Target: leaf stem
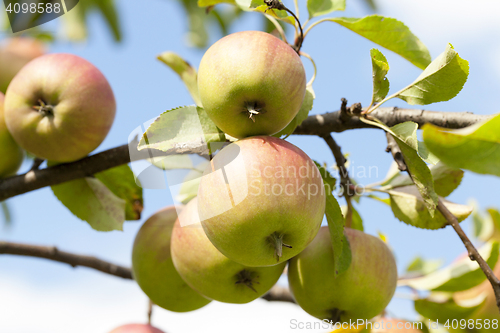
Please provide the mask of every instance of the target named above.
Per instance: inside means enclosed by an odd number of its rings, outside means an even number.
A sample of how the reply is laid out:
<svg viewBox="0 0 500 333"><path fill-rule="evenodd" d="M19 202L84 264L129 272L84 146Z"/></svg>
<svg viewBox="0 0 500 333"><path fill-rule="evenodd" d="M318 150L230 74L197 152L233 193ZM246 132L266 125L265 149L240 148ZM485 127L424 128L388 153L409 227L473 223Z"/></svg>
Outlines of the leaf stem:
<svg viewBox="0 0 500 333"><path fill-rule="evenodd" d="M307 58L311 61L312 64L314 69L314 73L312 78L311 78L307 84L307 86L308 86L312 85L317 75L317 68L315 62L310 55L304 52L300 51L299 55L303 56Z"/></svg>
<svg viewBox="0 0 500 333"><path fill-rule="evenodd" d="M271 21L280 35L283 41L288 44L288 42L286 38L286 35L282 27L279 23L275 18L268 14L264 13L264 16Z"/></svg>

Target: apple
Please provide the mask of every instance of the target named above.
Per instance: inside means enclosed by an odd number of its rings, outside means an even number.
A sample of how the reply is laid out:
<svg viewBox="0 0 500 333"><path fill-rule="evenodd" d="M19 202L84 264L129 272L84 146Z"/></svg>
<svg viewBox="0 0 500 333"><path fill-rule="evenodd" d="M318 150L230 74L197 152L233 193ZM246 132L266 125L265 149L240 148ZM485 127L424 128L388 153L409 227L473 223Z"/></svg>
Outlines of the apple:
<svg viewBox="0 0 500 333"><path fill-rule="evenodd" d="M22 162L23 158L23 152L14 140L8 130L5 123L4 118L4 95L0 91L0 179L15 174L19 168Z"/></svg>
<svg viewBox="0 0 500 333"><path fill-rule="evenodd" d="M203 229L199 223L197 199L195 198L186 205L175 224L172 234L171 249L173 262L175 267L186 283L203 295L211 299L228 303L248 303L265 294L277 281L283 272L286 262L270 267L247 267L231 260L217 250L206 236ZM189 225L182 227L180 221L188 221Z"/></svg>
<svg viewBox="0 0 500 333"><path fill-rule="evenodd" d="M0 91L5 93L10 82L20 69L32 60L44 54L46 50L42 42L41 42L36 39L28 37L16 37L7 39L0 47Z"/></svg>
<svg viewBox="0 0 500 333"><path fill-rule="evenodd" d="M150 325L146 324L129 324L118 327L109 333L166 333Z"/></svg>
<svg viewBox="0 0 500 333"><path fill-rule="evenodd" d="M404 320L384 317L383 317L371 323L367 326L372 329L366 332L369 333L423 333L423 331L417 328L422 327L423 329L423 323L416 324Z"/></svg>
<svg viewBox="0 0 500 333"><path fill-rule="evenodd" d="M176 208L171 206L163 209L152 215L142 226L136 236L133 247L132 256L132 269L134 278L144 292L154 304L171 311L178 312L184 312L196 310L211 302L189 287L180 276L177 272L173 264L170 249L172 229L177 218Z"/></svg>
<svg viewBox="0 0 500 333"><path fill-rule="evenodd" d="M17 143L25 150L40 158L62 163L74 161L84 157L100 145L106 136L114 120L116 108L115 98L108 82L104 76L96 67L86 60L71 54L49 54L36 58L20 70L8 87L5 98L5 121L10 132Z"/></svg>
<svg viewBox="0 0 500 333"><path fill-rule="evenodd" d="M201 101L208 115L221 130L234 137L241 138L257 135L271 135L277 133L288 125L299 111L305 94L306 84L306 77L304 67L299 56L293 48L281 40L270 34L258 31L245 31L231 34L219 40L208 49L201 60L198 73L198 87Z"/></svg>
<svg viewBox="0 0 500 333"><path fill-rule="evenodd" d="M279 264L300 253L315 237L321 225L325 209L325 196L322 178L318 169L312 160L301 150L285 140L267 136L245 138L231 144L220 151L211 161L201 179L198 191L199 212L202 225L208 237L218 250L231 259L246 266L269 266Z"/></svg>
<svg viewBox="0 0 500 333"><path fill-rule="evenodd" d="M334 270L333 251L328 227L322 227L313 242L301 253L290 260L288 274L288 278L290 289L297 303L308 313L315 317L343 323L360 319L370 319L382 312L389 303L395 291L397 282L397 267L392 253L382 240L357 230L346 228L345 233L349 242L352 254L352 260L348 269L334 278Z"/></svg>

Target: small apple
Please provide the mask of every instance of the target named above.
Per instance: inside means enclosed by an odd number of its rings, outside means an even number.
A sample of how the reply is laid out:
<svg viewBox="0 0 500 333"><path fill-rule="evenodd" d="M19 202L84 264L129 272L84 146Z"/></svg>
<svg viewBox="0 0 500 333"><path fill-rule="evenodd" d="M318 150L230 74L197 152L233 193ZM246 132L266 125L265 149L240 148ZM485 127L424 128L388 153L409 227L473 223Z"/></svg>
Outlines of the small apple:
<svg viewBox="0 0 500 333"><path fill-rule="evenodd" d="M23 152L14 140L10 134L6 126L4 119L4 95L0 91L0 179L15 174L19 168L22 162L23 158Z"/></svg>
<svg viewBox="0 0 500 333"><path fill-rule="evenodd" d="M395 291L397 282L397 269L394 257L390 250L380 239L357 230L345 228L345 233L349 242L352 254L352 260L348 269L334 278L334 270L333 251L328 227L322 227L313 242L301 253L290 260L288 278L290 289L297 303L308 313L315 317L343 323L360 319L370 319L382 312L389 303Z"/></svg>
<svg viewBox="0 0 500 333"><path fill-rule="evenodd" d="M415 324L404 320L391 318L382 317L374 322L367 326L372 328L365 333L423 333L423 331L419 329L419 327L424 328L422 323Z"/></svg>
<svg viewBox="0 0 500 333"><path fill-rule="evenodd" d="M89 62L77 56L70 54L48 54L35 59L21 69L11 82L6 93L4 110L7 127L17 143L25 150L40 158L58 162L71 162L82 158L99 146L106 136L114 120L116 108L115 98L108 82L101 72Z"/></svg>
<svg viewBox="0 0 500 333"><path fill-rule="evenodd" d="M256 135L271 135L277 133L288 125L299 111L305 94L306 84L305 70L299 56L293 48L281 40L270 34L258 31L246 31L231 34L219 40L208 49L201 60L198 73L198 87L202 104L210 118L221 130L234 137L241 138Z"/></svg>
<svg viewBox="0 0 500 333"><path fill-rule="evenodd" d="M36 39L28 37L16 37L7 39L0 47L0 91L5 93L9 84L19 70L29 62L45 53L45 45Z"/></svg>
<svg viewBox="0 0 500 333"><path fill-rule="evenodd" d="M206 236L203 229L199 223L197 201L196 197L186 205L175 224L172 235L171 249L173 262L177 270L184 280L194 289L208 298L222 302L231 303L248 303L265 294L278 280L284 269L286 262L270 267L247 267L233 261L226 257L215 248ZM180 221L189 221L189 225L181 227Z"/></svg>
<svg viewBox="0 0 500 333"><path fill-rule="evenodd" d="M170 206L159 211L150 217L142 226L136 236L133 247L132 256L132 268L134 278L144 292L154 304L171 311L178 312L184 312L196 310L211 302L189 287L180 276L177 272L172 261L170 249L172 229L177 218L176 207Z"/></svg>
<svg viewBox="0 0 500 333"><path fill-rule="evenodd" d="M110 332L111 333L166 333L150 325L146 324L129 324L118 327Z"/></svg>
<svg viewBox="0 0 500 333"><path fill-rule="evenodd" d="M311 159L301 150L287 141L273 137L263 136L243 139L231 144L220 151L212 160L201 179L198 191L199 212L202 225L208 237L218 250L231 259L246 266L269 266L281 263L300 253L314 238L320 227L325 212L325 196L322 178L318 169Z"/></svg>

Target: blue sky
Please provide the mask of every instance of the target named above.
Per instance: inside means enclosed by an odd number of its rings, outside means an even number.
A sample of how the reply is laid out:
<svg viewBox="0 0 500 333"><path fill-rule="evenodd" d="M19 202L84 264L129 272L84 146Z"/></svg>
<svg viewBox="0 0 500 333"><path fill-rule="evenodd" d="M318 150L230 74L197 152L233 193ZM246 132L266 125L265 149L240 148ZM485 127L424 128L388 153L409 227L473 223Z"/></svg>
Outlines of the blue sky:
<svg viewBox="0 0 500 333"><path fill-rule="evenodd" d="M90 21L90 37L87 43L76 45L61 41L51 47L50 52L69 52L83 57L95 64L107 77L115 93L118 107L116 119L110 133L98 150L102 151L125 143L133 129L168 109L193 103L178 76L154 58L165 50L175 51L196 67L205 51L186 46L187 23L178 2L157 0L145 1L120 0L119 6L124 32L124 42L115 45L99 17L93 16ZM75 268L39 259L10 256L0 256L0 332L11 333L107 332L124 323L146 321L147 299L133 281L126 281L84 268ZM461 93L450 102L428 105L425 109L443 111L469 111L481 114L499 113L497 99L500 87L500 23L497 16L500 6L496 1L475 1L473 6L470 1L398 1L382 0L379 14L400 18L427 45L433 59L445 50L446 44L451 42L461 57L469 61L470 76ZM145 206L142 221L125 223L123 232L99 233L75 217L57 201L50 189L46 188L9 199L15 221L10 229L0 228L0 239L18 242L58 246L61 250L97 256L122 265L129 265L133 239L142 222L157 210L173 202L167 190L144 190ZM313 87L316 95L312 115L339 109L341 97L367 105L371 97L371 66L369 50L378 46L332 23L323 23L310 32L302 49L314 58L318 67L318 75ZM290 320L309 321L315 320L295 305L274 303L259 300L246 305L233 305L214 303L193 313L175 314L156 307L152 323L171 333L199 330L206 332L290 332ZM464 251L463 245L451 228L434 231L421 230L405 225L394 218L390 209L377 202L362 199L358 207L368 233L384 232L394 250L400 271L417 255L429 258L442 258L448 263ZM384 134L377 130L356 130L333 135L344 152L348 154L355 172L375 166L379 173L357 181L367 185L384 177L392 161L391 155L384 152L386 144ZM500 205L498 193L500 182L497 178L466 173L462 185L448 199L464 204L472 197L476 198L482 208ZM388 75L393 91L406 85L419 75L420 70L395 54L379 48L386 56L391 67ZM292 136L288 140L300 147L314 160L334 165L332 154L320 138L305 136ZM409 319L417 318L410 302L396 297L388 307L389 314ZM262 18L256 13L246 15L232 27L231 32L260 29ZM370 13L359 0L347 2L347 11L334 16L360 17ZM217 27L210 27L211 43L221 37ZM304 59L308 77L312 77L312 66ZM405 102L397 100L386 104L406 107ZM301 2L301 15L306 16L305 2ZM469 219L463 223L465 230L471 231ZM408 290L398 289L397 293L408 294Z"/></svg>

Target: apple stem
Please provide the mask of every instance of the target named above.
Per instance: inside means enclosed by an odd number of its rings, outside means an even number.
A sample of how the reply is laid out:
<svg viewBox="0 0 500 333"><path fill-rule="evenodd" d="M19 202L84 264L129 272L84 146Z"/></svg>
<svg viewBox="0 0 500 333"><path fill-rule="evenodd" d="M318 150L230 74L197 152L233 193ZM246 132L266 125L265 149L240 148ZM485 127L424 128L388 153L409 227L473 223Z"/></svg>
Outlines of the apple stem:
<svg viewBox="0 0 500 333"><path fill-rule="evenodd" d="M46 104L43 100L39 99L38 101L40 105L32 107L44 116L52 116L54 113L54 108L52 105Z"/></svg>
<svg viewBox="0 0 500 333"><path fill-rule="evenodd" d="M336 323L340 321L342 313L344 312L339 309L335 308L336 309L330 310L331 315L329 319L334 323Z"/></svg>
<svg viewBox="0 0 500 333"><path fill-rule="evenodd" d="M278 263L282 255L282 247L291 248L293 247L289 245L284 243L283 242L283 234L279 234L275 232L270 236L270 240L273 245L275 249L275 253Z"/></svg>
<svg viewBox="0 0 500 333"><path fill-rule="evenodd" d="M251 272L245 269L241 270L236 276L237 278L237 282L236 280L235 284L243 284L249 288L253 291L257 293L257 290L253 287L253 283L259 283L258 281L254 281L254 274Z"/></svg>

